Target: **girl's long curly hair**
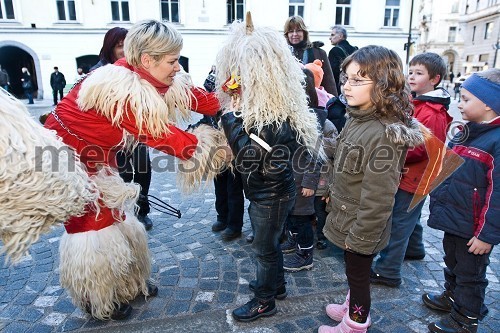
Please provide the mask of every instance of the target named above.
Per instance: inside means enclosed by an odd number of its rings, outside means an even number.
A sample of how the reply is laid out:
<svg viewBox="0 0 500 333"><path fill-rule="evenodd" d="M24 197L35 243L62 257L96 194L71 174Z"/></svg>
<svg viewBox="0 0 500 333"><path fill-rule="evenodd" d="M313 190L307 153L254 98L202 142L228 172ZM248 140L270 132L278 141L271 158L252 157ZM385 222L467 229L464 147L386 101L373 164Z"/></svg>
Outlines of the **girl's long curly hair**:
<svg viewBox="0 0 500 333"><path fill-rule="evenodd" d="M410 99L411 93L410 88L406 81L403 71L402 61L396 52L382 46L370 45L360 49L349 56L343 62L341 67L343 72L353 62L357 63L360 68L358 74L363 77L368 77L375 83L371 92L371 100L379 116L385 118L394 116L401 120L404 124L408 125L411 119L413 112L413 105Z"/></svg>

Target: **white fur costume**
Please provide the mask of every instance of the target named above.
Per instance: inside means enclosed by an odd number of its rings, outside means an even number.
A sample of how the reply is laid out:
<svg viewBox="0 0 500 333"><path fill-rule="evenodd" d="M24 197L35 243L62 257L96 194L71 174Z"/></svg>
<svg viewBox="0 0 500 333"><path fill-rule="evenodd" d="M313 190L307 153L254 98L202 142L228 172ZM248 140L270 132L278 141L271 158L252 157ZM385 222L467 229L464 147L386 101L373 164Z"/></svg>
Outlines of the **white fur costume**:
<svg viewBox="0 0 500 333"><path fill-rule="evenodd" d="M71 150L58 139L54 133L44 128L30 117L24 105L4 90L0 89L0 238L4 244L0 252L5 252L14 262L20 259L27 251L30 245L37 241L41 234L49 231L51 226L64 221L69 217L83 214L86 205L96 200L98 196L96 185L88 176ZM58 154L57 163L53 163L51 149L66 152Z"/></svg>

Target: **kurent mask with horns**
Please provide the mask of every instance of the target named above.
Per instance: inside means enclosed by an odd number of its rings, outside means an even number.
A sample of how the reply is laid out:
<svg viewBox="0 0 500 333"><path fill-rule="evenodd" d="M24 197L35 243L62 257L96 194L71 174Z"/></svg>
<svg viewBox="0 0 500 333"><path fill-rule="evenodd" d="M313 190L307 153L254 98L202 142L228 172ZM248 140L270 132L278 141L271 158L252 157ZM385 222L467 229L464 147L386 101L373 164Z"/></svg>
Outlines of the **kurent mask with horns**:
<svg viewBox="0 0 500 333"><path fill-rule="evenodd" d="M277 30L269 27L254 27L250 13L248 11L245 22L236 22L232 24L230 35L219 52L216 60L217 74L216 84L218 97L224 112L235 111L237 115L242 117L245 130L256 129L258 133L266 125L274 124L278 126L287 121L296 133L300 142L313 150L320 141L316 117L308 108L307 96L303 87L304 75L297 60L292 56L285 39Z"/></svg>

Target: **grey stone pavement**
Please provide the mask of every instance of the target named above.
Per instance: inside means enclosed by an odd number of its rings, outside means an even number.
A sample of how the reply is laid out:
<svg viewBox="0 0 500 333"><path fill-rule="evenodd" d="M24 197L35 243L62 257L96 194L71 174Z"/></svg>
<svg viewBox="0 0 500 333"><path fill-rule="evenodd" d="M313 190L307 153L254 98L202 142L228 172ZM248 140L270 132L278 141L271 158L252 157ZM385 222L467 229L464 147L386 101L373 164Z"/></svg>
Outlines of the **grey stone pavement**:
<svg viewBox="0 0 500 333"><path fill-rule="evenodd" d="M154 222L154 228L148 232L150 249L153 257L153 279L158 283L159 293L157 297L145 299L140 297L132 302L134 310L131 318L125 321L112 321L104 322L93 320L73 306L67 293L59 286L58 245L64 227L58 226L32 246L30 255L14 266L4 264L4 257L0 257L0 331L7 333L34 332L38 333L47 332L226 332L270 333L315 332L321 324L336 324L326 316L324 309L328 303L343 301L348 288L345 276L342 251L330 245L326 250L316 251L313 270L286 274L288 297L282 301L277 301L278 313L271 318L262 318L250 323L238 323L231 318L231 311L252 298L247 283L255 277L255 267L251 247L243 238L249 233L250 225L246 212L242 238L229 242L223 242L218 234L211 231L211 225L216 219L213 189L210 185L195 195L181 196L175 185L175 174L166 172L154 172L151 193L181 210L183 215L179 219L153 211L150 215ZM397 288L372 286L372 325L368 332L427 332L427 323L440 318L442 314L429 310L420 302L423 292L441 292L443 283L442 233L426 226L428 211L426 204L422 218L427 256L422 261L406 261L403 266L403 284ZM494 249L487 275L489 282L486 298L490 313L480 324L479 332L500 332L500 316L498 302L500 298L500 275L498 250ZM34 117L50 109L50 100L36 102L29 110ZM153 163L167 160L163 155L153 154ZM451 109L455 116L459 115L454 101Z"/></svg>

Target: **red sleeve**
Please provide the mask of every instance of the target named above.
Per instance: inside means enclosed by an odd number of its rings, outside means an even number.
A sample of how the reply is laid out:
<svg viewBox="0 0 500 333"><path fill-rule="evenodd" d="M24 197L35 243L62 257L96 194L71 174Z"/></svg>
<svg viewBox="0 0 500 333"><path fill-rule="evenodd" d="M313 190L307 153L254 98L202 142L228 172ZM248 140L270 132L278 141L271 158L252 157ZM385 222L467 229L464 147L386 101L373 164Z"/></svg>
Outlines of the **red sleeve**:
<svg viewBox="0 0 500 333"><path fill-rule="evenodd" d="M444 107L438 104L426 103L421 112L415 115L418 121L425 126L430 129L434 136L438 138L441 142L445 142L447 127L451 119ZM406 162L413 163L423 160L428 159L428 156L426 151L425 144L408 151L406 159Z"/></svg>
<svg viewBox="0 0 500 333"><path fill-rule="evenodd" d="M190 90L193 94L191 102L191 108L195 111L202 114L211 116L215 116L220 109L220 105L215 93L210 93L198 87L195 87Z"/></svg>
<svg viewBox="0 0 500 333"><path fill-rule="evenodd" d="M185 132L178 128L172 125L168 127L171 133L154 139L154 137L144 129L139 137L137 126L135 124L135 117L131 116L132 117L124 117L121 126L139 140L149 146L157 149L165 153L179 158L185 160L191 158L195 151L198 141L195 135Z"/></svg>

